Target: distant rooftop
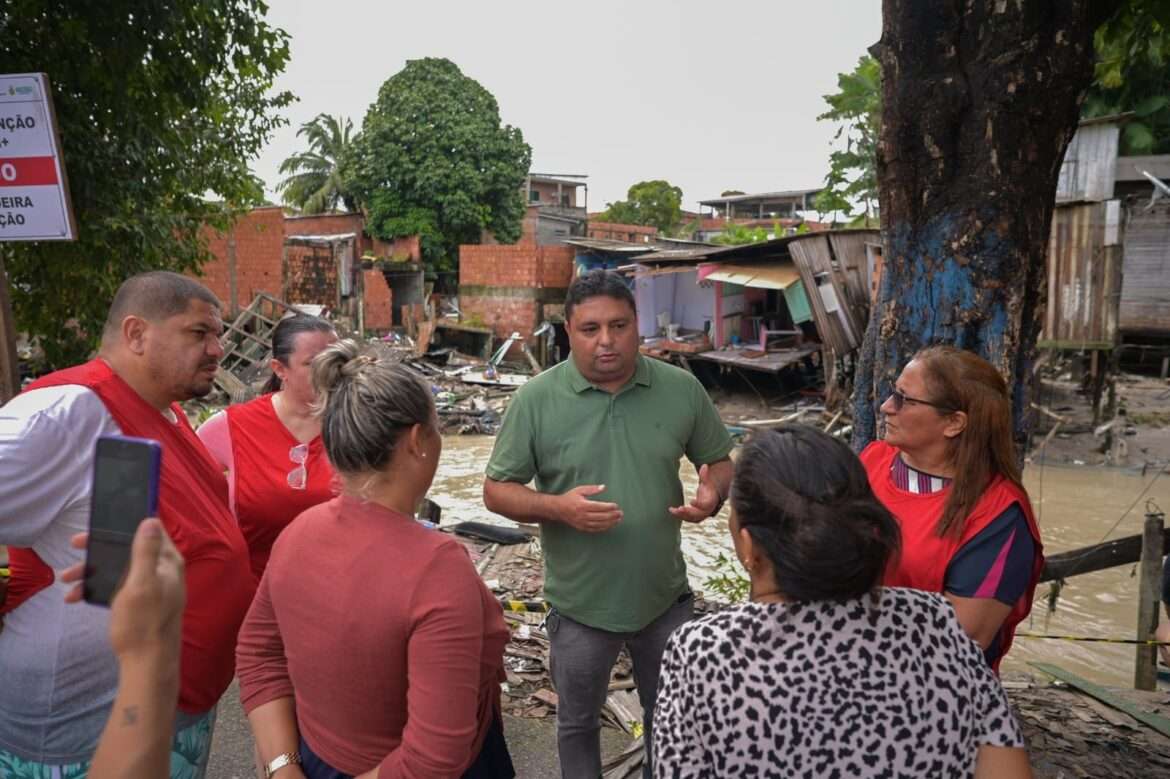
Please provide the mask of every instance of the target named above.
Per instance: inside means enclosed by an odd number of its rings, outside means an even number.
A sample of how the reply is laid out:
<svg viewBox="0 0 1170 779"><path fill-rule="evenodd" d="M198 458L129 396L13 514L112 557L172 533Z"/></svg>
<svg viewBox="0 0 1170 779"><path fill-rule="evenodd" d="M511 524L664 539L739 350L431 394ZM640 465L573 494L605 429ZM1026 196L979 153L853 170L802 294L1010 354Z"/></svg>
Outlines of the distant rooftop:
<svg viewBox="0 0 1170 779"><path fill-rule="evenodd" d="M742 204L762 202L766 204L770 202L785 203L799 202L808 197L814 196L820 192L822 188L807 189L723 196L699 202L705 206L719 206L729 203Z"/></svg>
<svg viewBox="0 0 1170 779"><path fill-rule="evenodd" d="M583 186L588 184L585 180L589 177L585 174L554 174L530 172L528 176L529 181L534 182L551 183L572 186Z"/></svg>

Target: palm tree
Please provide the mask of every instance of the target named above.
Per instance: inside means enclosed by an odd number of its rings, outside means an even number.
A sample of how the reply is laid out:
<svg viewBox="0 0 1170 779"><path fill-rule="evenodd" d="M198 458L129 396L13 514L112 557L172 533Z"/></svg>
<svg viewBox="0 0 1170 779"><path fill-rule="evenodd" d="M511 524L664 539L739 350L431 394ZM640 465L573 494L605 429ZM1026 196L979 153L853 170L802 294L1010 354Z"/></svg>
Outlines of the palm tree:
<svg viewBox="0 0 1170 779"><path fill-rule="evenodd" d="M293 154L280 165L279 172L287 176L276 186L285 203L307 213L319 213L336 210L339 203L343 203L348 211L355 210L356 204L351 194L347 191L339 171L341 160L353 141L351 120L322 114L302 125L297 134L306 138L309 150Z"/></svg>

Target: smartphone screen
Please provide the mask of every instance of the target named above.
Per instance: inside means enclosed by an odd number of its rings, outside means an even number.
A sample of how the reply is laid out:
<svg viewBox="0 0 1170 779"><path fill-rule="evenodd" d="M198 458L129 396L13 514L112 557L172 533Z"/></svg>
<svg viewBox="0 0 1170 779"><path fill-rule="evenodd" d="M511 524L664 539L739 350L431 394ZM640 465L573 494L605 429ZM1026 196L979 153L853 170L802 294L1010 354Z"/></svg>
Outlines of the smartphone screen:
<svg viewBox="0 0 1170 779"><path fill-rule="evenodd" d="M142 520L157 513L158 482L161 459L161 446L153 440L117 436L101 437L96 444L90 523L83 594L86 602L102 605L109 604L128 567L130 550L135 531Z"/></svg>

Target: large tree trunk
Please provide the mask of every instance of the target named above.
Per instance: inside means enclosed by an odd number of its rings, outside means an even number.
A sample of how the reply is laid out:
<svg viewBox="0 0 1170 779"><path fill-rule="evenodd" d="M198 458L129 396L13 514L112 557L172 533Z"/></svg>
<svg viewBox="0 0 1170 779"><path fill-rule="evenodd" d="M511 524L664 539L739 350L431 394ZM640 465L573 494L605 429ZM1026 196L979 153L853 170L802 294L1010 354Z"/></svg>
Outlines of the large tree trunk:
<svg viewBox="0 0 1170 779"><path fill-rule="evenodd" d="M1026 437L1032 365L1044 307L1046 249L1056 186L1064 151L1075 130L1083 94L1093 75L1093 29L1118 3L1058 0L884 0L882 38L872 51L882 66L883 113L877 168L884 249L884 268L878 304L874 307L857 369L853 441L858 450L875 438L877 411L901 368L918 349L931 344L951 344L977 352L998 367L1013 388L1014 429L1020 442Z"/></svg>

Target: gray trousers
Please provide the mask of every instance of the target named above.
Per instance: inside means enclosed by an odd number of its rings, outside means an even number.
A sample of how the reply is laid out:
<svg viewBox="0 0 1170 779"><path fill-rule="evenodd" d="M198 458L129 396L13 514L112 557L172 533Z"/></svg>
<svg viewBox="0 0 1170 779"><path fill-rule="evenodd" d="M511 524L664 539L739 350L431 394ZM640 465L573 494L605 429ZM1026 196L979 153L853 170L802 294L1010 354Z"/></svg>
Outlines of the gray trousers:
<svg viewBox="0 0 1170 779"><path fill-rule="evenodd" d="M607 696L611 672L623 645L627 647L632 658L634 679L644 714L643 723L646 754L642 775L647 779L651 776L652 721L662 656L668 638L675 628L693 617L693 596L689 591L665 612L640 631L629 633L610 632L582 625L553 610L547 617L546 627L550 642L550 661L552 681L558 696L557 717L557 737L562 779L598 779L601 773L600 734L600 713Z"/></svg>

